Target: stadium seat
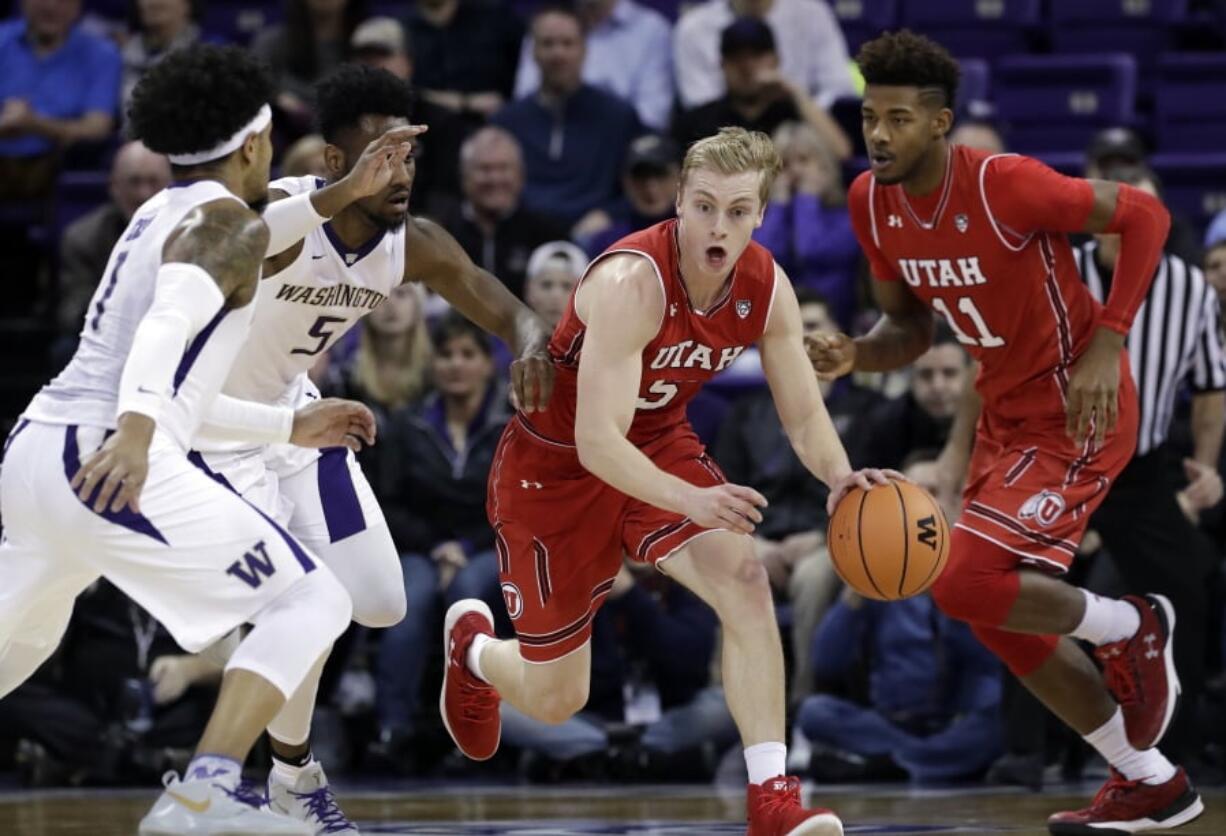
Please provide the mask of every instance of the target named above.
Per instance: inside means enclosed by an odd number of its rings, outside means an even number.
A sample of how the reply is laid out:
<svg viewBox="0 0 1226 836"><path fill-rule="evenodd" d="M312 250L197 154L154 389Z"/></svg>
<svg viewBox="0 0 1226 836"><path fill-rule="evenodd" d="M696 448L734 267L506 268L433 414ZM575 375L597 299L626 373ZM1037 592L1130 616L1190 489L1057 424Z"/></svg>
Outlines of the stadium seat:
<svg viewBox="0 0 1226 836"><path fill-rule="evenodd" d="M1226 209L1226 152L1197 154L1189 153L1159 153L1150 158L1150 164L1162 182L1163 193L1168 206L1201 229L1219 212Z"/></svg>
<svg viewBox="0 0 1226 836"><path fill-rule="evenodd" d="M1096 130L1109 125L1135 125L1134 105L1136 92L1137 66L1131 56L1120 54L1090 56L1011 56L998 61L993 76L993 94L1001 122L1007 126L1009 147L1020 152L1065 151L1082 151Z"/></svg>
<svg viewBox="0 0 1226 836"><path fill-rule="evenodd" d="M1131 54L1138 63L1139 94L1146 103L1154 96L1154 66L1160 53L1175 48L1177 41L1177 27L1187 19L1189 0L1078 0L1078 2L1056 2L1051 4L1049 37L1053 51L1059 53L1090 53L1117 52Z"/></svg>
<svg viewBox="0 0 1226 836"><path fill-rule="evenodd" d="M901 0L900 19L904 25L926 34L939 42L956 55L992 59L1008 54L1027 52L1031 44L1033 34L1040 22L1040 0L925 0Z"/></svg>
<svg viewBox="0 0 1226 836"><path fill-rule="evenodd" d="M205 7L202 19L202 28L206 35L212 36L223 42L244 45L248 45L258 33L267 27L280 22L283 16L283 5L275 0L248 2L244 0L212 0Z"/></svg>
<svg viewBox="0 0 1226 836"><path fill-rule="evenodd" d="M852 56L864 42L897 25L899 0L830 0L830 5L839 21Z"/></svg>
<svg viewBox="0 0 1226 836"><path fill-rule="evenodd" d="M1156 132L1159 147L1166 151L1226 151L1226 67L1226 56L1219 53L1170 53L1162 56L1157 63L1155 97Z"/></svg>

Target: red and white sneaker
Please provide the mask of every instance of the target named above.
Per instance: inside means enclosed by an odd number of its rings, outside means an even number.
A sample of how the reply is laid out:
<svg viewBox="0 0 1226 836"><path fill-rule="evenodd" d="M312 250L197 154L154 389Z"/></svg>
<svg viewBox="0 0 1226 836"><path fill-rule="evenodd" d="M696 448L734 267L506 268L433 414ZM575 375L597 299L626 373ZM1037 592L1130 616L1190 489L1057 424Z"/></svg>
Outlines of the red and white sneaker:
<svg viewBox="0 0 1226 836"><path fill-rule="evenodd" d="M802 806L799 779L791 776L779 776L760 785L749 784L748 789L747 809L748 825L747 836L843 836L844 831L841 821L833 811L825 808L807 809Z"/></svg>
<svg viewBox="0 0 1226 836"><path fill-rule="evenodd" d="M478 761L488 760L497 752L501 736L500 698L496 690L473 674L467 667L467 654L474 637L479 634L494 636L492 613L486 604L477 599L466 599L454 603L446 613L444 627L444 649L446 664L440 700L440 711L444 725L458 748L468 758Z"/></svg>
<svg viewBox="0 0 1226 836"><path fill-rule="evenodd" d="M1200 797L1191 785L1182 767L1171 779L1160 785L1151 785L1125 779L1113 769L1109 778L1088 807L1081 810L1054 814L1048 821L1049 832L1056 835L1077 834L1135 833L1176 827L1192 821L1202 814L1204 806Z"/></svg>
<svg viewBox="0 0 1226 836"><path fill-rule="evenodd" d="M1129 742L1135 749L1146 750L1158 744L1168 728L1177 706L1180 686L1174 664L1172 639L1175 625L1175 609L1164 595L1151 594L1144 597L1127 596L1123 599L1137 608L1141 617L1139 629L1130 639L1101 646L1093 652L1103 667L1106 686L1121 707Z"/></svg>

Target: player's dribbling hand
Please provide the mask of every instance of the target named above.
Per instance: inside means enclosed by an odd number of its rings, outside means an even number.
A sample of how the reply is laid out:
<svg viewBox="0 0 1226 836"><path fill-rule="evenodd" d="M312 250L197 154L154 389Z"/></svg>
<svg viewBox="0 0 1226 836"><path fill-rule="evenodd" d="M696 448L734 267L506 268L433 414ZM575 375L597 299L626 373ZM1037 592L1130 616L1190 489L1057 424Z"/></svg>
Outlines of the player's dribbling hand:
<svg viewBox="0 0 1226 836"><path fill-rule="evenodd" d="M99 449L86 458L70 483L83 503L89 503L90 497L97 491L91 506L96 513L103 513L110 505L110 512L117 513L127 506L135 513L139 513L139 498L148 473L148 450L156 425L152 418L138 413L127 412L119 417L116 430Z"/></svg>
<svg viewBox="0 0 1226 836"><path fill-rule="evenodd" d="M359 402L334 398L325 398L311 403L297 410L294 415L293 427L290 437L290 443L300 447L317 448L343 446L359 453L364 447L373 445L376 441L377 429L375 417L369 408Z"/></svg>
<svg viewBox="0 0 1226 836"><path fill-rule="evenodd" d="M545 348L521 354L511 365L512 392L511 396L513 407L526 413L546 411L551 396L554 379L554 367Z"/></svg>
<svg viewBox="0 0 1226 836"><path fill-rule="evenodd" d="M409 125L391 129L367 145L358 161L344 179L350 188L353 199L376 195L388 186L397 171L411 155L416 138L429 129L424 125Z"/></svg>
<svg viewBox="0 0 1226 836"><path fill-rule="evenodd" d="M830 488L827 504L827 514L832 516L838 504L850 489L858 487L866 491L877 485L887 485L891 480L906 482L910 481L905 475L895 470L887 469L866 468L861 470L853 471L838 479Z"/></svg>
<svg viewBox="0 0 1226 836"><path fill-rule="evenodd" d="M1107 434L1115 428L1118 418L1119 366L1124 337L1116 332L1100 327L1095 333L1087 349L1074 365L1070 374L1066 397L1066 433L1079 445L1083 445L1093 431L1095 445L1101 445Z"/></svg>
<svg viewBox="0 0 1226 836"><path fill-rule="evenodd" d="M850 373L854 368L856 349L853 339L845 334L819 334L805 335L804 340L809 359L820 379L829 381Z"/></svg>
<svg viewBox="0 0 1226 836"><path fill-rule="evenodd" d="M682 512L695 524L707 529L726 529L737 533L752 534L756 525L763 519L759 509L767 506L767 501L759 492L747 487L727 483L705 488L694 488L683 501Z"/></svg>

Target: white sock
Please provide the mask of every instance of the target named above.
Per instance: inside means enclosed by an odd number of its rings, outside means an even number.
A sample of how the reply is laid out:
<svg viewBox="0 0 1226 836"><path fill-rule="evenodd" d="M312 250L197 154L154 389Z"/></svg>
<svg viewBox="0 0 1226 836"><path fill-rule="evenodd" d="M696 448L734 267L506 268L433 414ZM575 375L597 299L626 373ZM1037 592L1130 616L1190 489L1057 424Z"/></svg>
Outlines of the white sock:
<svg viewBox="0 0 1226 836"><path fill-rule="evenodd" d="M1176 774L1176 769L1156 747L1142 751L1136 749L1129 743L1121 710L1119 708L1103 726L1083 737L1101 756L1128 780L1139 780L1146 784L1155 785L1166 783Z"/></svg>
<svg viewBox="0 0 1226 836"><path fill-rule="evenodd" d="M296 784L303 771L316 764L313 753L309 753L306 763L301 766L297 766L284 762L274 754L272 758L273 764L271 772L278 782L292 787Z"/></svg>
<svg viewBox="0 0 1226 836"><path fill-rule="evenodd" d="M759 785L785 774L787 749L785 744L781 742L770 742L753 745L744 749L744 755L747 766L750 784Z"/></svg>
<svg viewBox="0 0 1226 836"><path fill-rule="evenodd" d="M474 637L467 652L466 659L467 667L476 677L489 684L489 680L485 676L482 671L480 664L480 659L481 653L485 645L494 639L486 634L477 634Z"/></svg>
<svg viewBox="0 0 1226 836"><path fill-rule="evenodd" d="M1131 638L1140 627L1140 614L1135 606L1125 601L1100 597L1083 589L1082 593L1086 603L1084 615L1080 623L1070 635L1098 646Z"/></svg>
<svg viewBox="0 0 1226 836"><path fill-rule="evenodd" d="M241 777L241 763L227 756L212 754L202 753L194 756L184 771L183 781L211 779L227 785L237 784Z"/></svg>

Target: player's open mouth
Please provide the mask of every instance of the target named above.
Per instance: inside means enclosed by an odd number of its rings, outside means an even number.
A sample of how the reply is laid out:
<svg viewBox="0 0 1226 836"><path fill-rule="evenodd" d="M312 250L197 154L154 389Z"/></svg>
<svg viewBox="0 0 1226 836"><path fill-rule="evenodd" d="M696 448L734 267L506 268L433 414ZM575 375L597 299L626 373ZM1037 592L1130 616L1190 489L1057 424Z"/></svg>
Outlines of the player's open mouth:
<svg viewBox="0 0 1226 836"><path fill-rule="evenodd" d="M727 258L727 252L723 247L717 246L711 246L706 249L705 254L708 264L715 269L722 269L726 262Z"/></svg>
<svg viewBox="0 0 1226 836"><path fill-rule="evenodd" d="M870 157L871 166L874 171L886 168L893 162L894 157L890 154L882 152L873 152Z"/></svg>
<svg viewBox="0 0 1226 836"><path fill-rule="evenodd" d="M407 208L409 200L409 195L406 191L405 193L396 194L388 198L388 204L398 209L402 209Z"/></svg>

